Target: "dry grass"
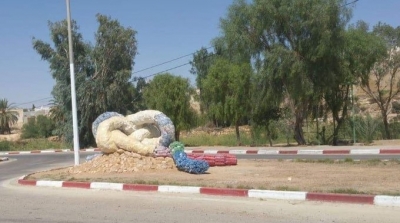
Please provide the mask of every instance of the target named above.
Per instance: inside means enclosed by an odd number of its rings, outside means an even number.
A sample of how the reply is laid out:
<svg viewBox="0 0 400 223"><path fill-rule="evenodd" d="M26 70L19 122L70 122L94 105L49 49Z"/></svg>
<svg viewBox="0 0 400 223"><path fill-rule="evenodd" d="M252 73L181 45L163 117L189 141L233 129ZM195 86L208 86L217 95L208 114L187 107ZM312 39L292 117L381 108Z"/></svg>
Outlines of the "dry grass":
<svg viewBox="0 0 400 223"><path fill-rule="evenodd" d="M68 174L66 169L61 169L37 173L30 175L28 179L83 181L114 182L124 183L145 184L172 185L229 188L256 189L287 190L346 193L375 194L400 195L400 190L399 186L400 180L400 165L398 161L382 162L354 162L350 161L346 162L302 162L270 160L240 160L237 166L213 167L209 169L208 174L196 175L186 173L175 170L144 171L140 172L128 173L88 174L89 173L74 174Z"/></svg>

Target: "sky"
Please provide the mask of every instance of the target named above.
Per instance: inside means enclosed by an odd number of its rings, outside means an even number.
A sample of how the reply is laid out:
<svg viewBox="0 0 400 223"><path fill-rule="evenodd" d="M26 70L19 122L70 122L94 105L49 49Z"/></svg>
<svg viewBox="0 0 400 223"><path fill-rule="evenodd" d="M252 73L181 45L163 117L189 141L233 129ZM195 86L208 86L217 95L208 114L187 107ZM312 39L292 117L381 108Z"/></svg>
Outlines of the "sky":
<svg viewBox="0 0 400 223"><path fill-rule="evenodd" d="M234 0L175 0L171 1L153 0L140 1L126 0L70 0L71 12L72 19L76 20L85 41L94 42L94 34L98 26L95 16L98 13L106 15L118 20L123 26L132 28L137 31L138 54L135 59L134 76L143 77L167 70L173 74L188 78L193 85L195 77L189 72L191 65L182 65L191 61L191 56L181 57L195 52L202 47L210 47L212 39L220 35L219 20L226 15L228 8ZM48 26L48 21L59 21L66 18L66 0L0 0L0 98L5 98L17 107L30 108L34 103L36 107L48 105L51 98L51 91L55 83L51 76L49 64L41 59L32 46L32 37L51 43ZM352 23L362 19L372 26L381 21L395 27L400 26L400 0L358 0L354 5ZM180 57L183 58L149 69L145 69ZM170 68L181 66L175 69Z"/></svg>

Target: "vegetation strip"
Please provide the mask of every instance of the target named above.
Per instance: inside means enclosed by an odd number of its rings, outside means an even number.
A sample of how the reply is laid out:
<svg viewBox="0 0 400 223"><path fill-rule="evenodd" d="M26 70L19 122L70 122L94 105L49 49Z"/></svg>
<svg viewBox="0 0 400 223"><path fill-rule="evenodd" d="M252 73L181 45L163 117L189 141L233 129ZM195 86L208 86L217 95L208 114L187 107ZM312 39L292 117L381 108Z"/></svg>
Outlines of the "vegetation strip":
<svg viewBox="0 0 400 223"><path fill-rule="evenodd" d="M185 150L186 153L191 154L244 154L258 155L265 154L293 155L302 154L325 155L336 155L359 154L367 155L380 154L400 154L400 149L386 149L362 150L362 153L357 151L361 151L357 149L351 150L334 150L330 149L326 150L317 150L319 149L313 150L265 150L261 149L257 150L252 149L250 150L238 150L234 148L236 147L232 147L227 150L212 150L208 148L205 150ZM0 155L7 155L30 154L46 153L57 152L71 152L71 149L57 149L53 150L44 150L22 151L14 151L0 152ZM94 152L101 151L97 148L93 148L89 149L81 149L80 152Z"/></svg>

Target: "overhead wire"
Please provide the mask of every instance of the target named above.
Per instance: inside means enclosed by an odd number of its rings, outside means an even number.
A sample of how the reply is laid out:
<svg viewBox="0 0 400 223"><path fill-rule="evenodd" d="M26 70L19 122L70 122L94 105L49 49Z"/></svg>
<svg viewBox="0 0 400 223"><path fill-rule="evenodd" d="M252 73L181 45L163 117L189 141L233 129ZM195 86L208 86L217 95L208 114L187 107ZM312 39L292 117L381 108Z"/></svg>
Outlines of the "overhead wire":
<svg viewBox="0 0 400 223"><path fill-rule="evenodd" d="M15 106L19 106L33 103L46 100L54 98L52 97L47 97L45 98L37 99L32 101L24 102L16 104Z"/></svg>

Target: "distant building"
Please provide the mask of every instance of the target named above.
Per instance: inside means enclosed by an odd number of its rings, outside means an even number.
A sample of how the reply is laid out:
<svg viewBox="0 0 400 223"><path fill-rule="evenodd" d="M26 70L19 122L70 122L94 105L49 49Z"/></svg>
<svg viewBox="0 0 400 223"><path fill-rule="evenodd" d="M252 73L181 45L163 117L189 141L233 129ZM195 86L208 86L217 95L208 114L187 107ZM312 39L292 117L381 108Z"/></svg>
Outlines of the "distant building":
<svg viewBox="0 0 400 223"><path fill-rule="evenodd" d="M49 116L50 112L50 107L45 107L43 106L39 108L35 108L32 112L32 110L18 109L13 110L18 112L18 119L17 123L10 127L21 129L24 124L28 123L28 120L32 118L34 118L40 115Z"/></svg>

